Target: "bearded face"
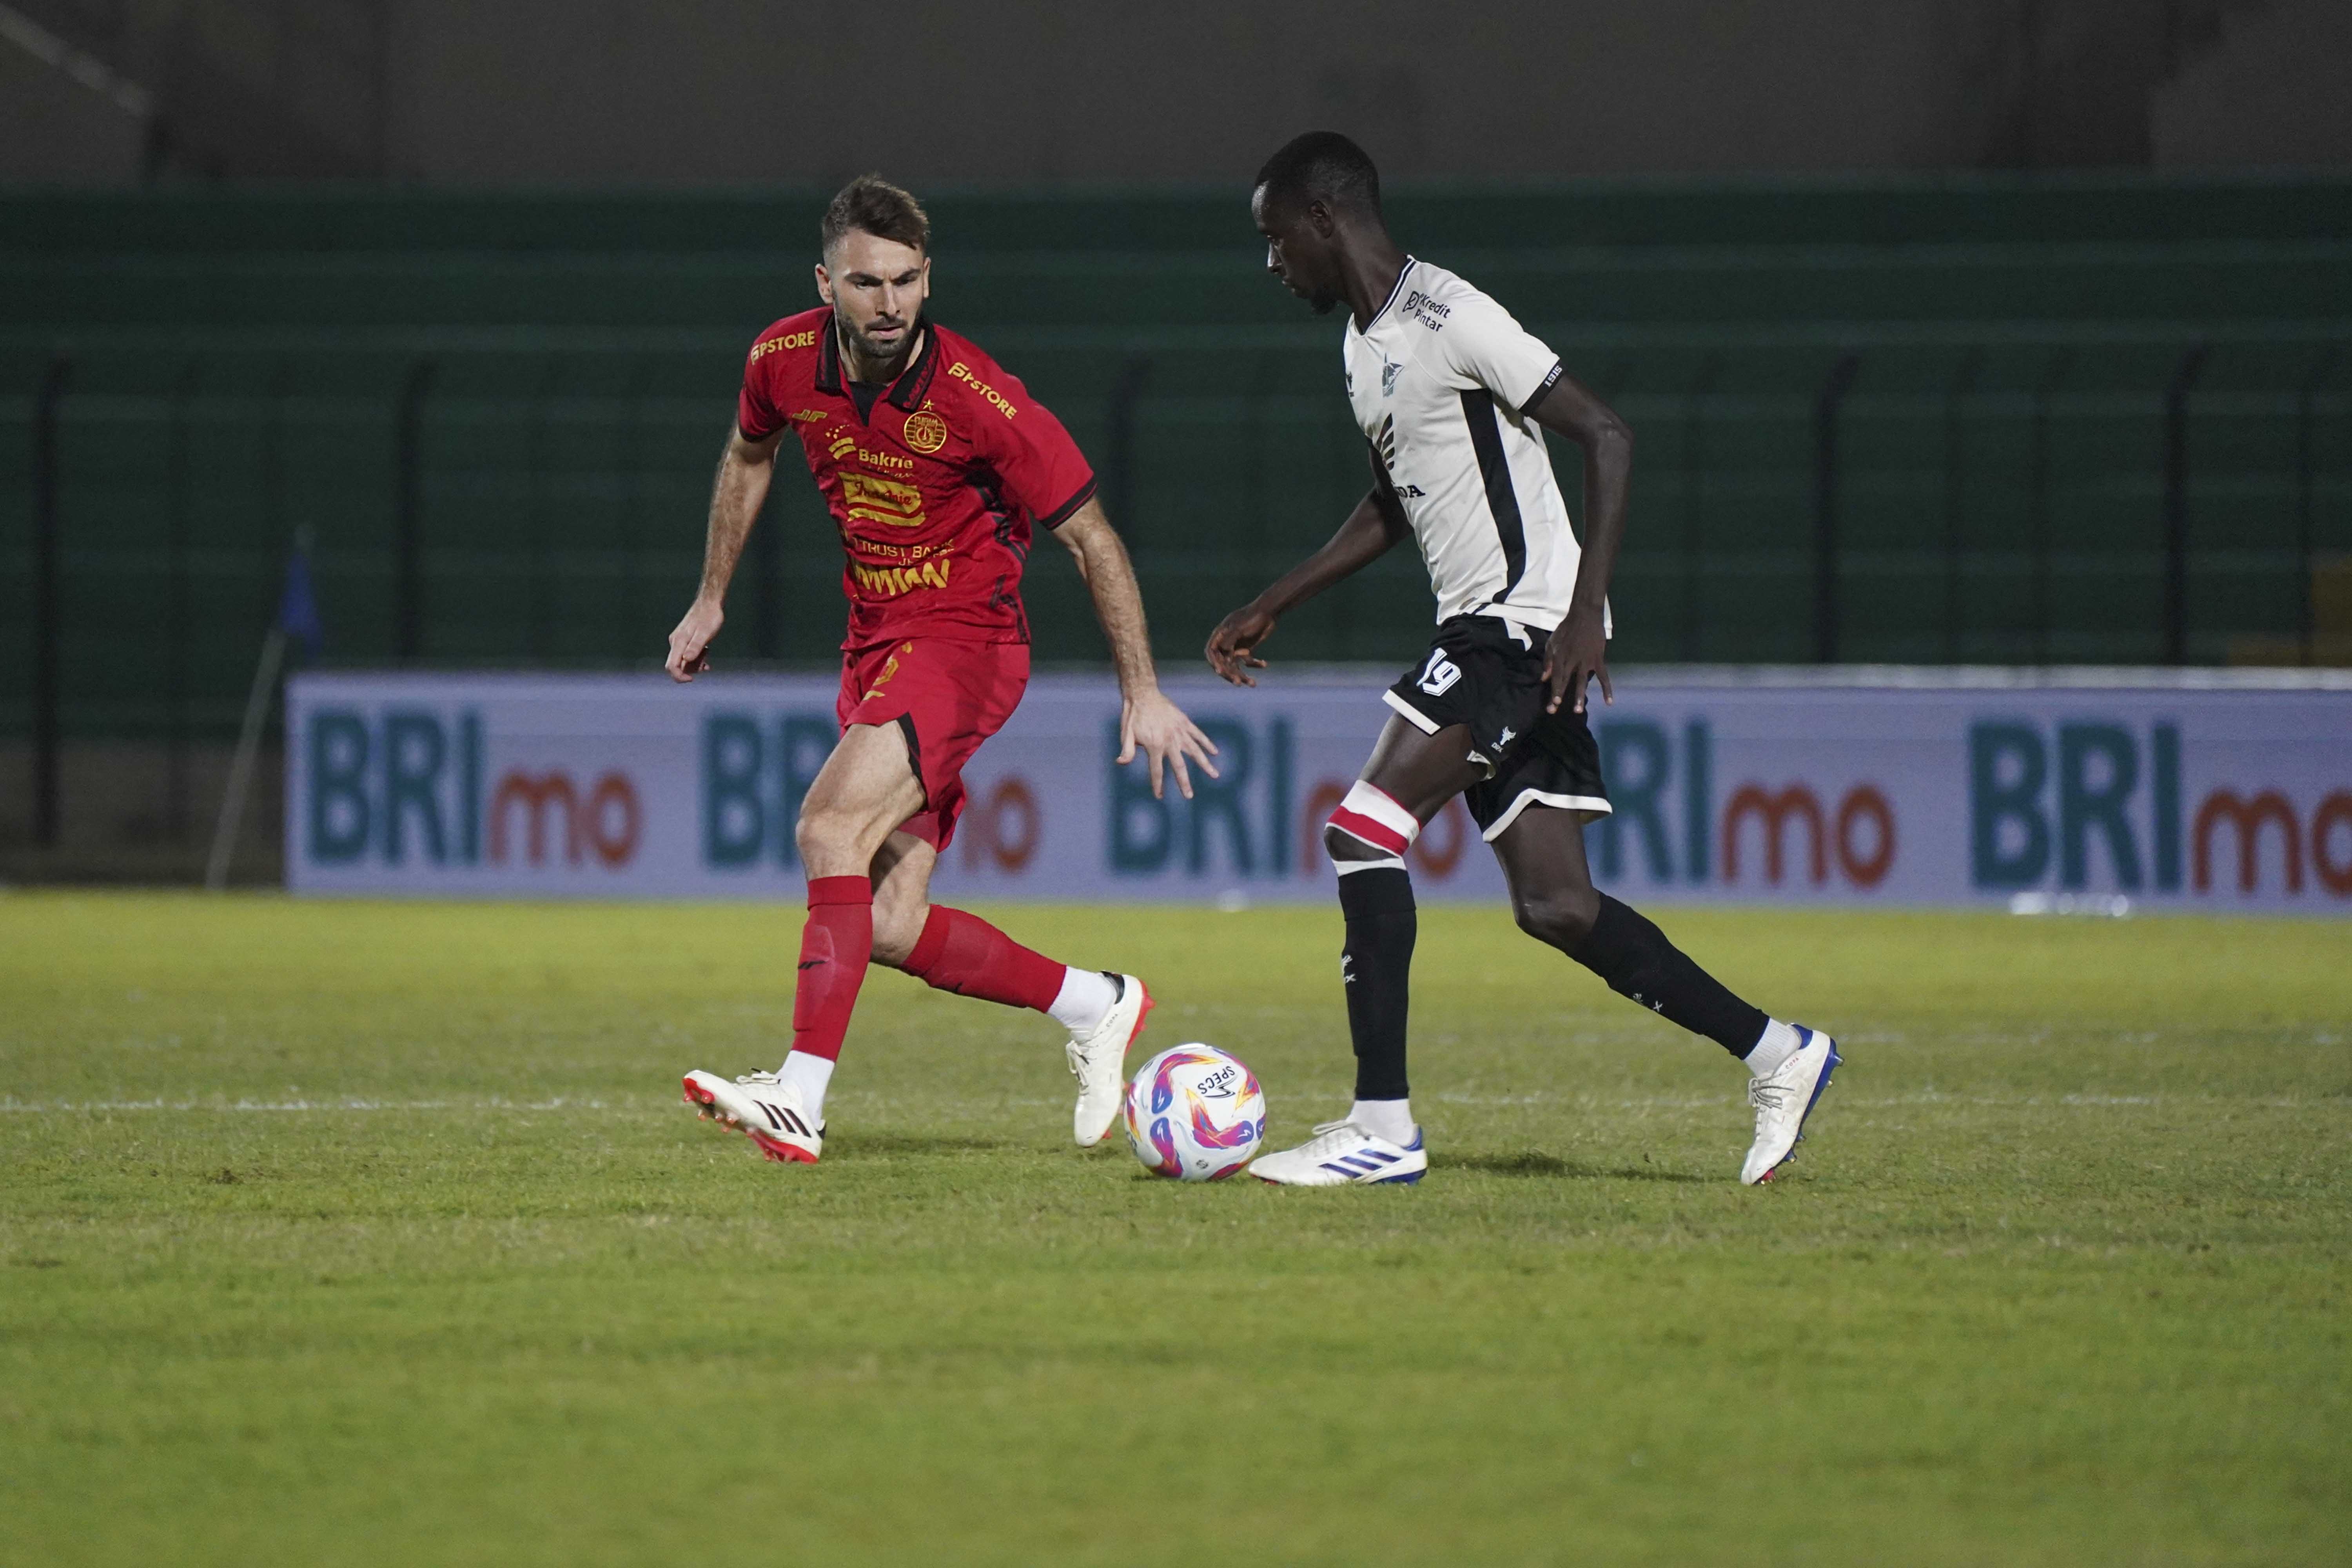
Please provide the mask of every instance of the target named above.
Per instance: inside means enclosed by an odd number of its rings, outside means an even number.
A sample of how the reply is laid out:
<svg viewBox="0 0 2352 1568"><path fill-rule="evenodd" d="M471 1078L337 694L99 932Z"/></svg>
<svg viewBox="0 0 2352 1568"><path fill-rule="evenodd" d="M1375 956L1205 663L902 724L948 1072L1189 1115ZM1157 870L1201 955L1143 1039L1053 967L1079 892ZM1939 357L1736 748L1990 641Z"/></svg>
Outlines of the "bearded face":
<svg viewBox="0 0 2352 1568"><path fill-rule="evenodd" d="M858 361L870 367L891 364L910 344L929 291L929 258L921 249L853 228L834 245L816 274L820 292L831 307L844 347Z"/></svg>
<svg viewBox="0 0 2352 1568"><path fill-rule="evenodd" d="M851 310L837 302L833 313L843 342L848 343L856 358L870 363L888 363L907 342L912 320L890 312L861 321Z"/></svg>

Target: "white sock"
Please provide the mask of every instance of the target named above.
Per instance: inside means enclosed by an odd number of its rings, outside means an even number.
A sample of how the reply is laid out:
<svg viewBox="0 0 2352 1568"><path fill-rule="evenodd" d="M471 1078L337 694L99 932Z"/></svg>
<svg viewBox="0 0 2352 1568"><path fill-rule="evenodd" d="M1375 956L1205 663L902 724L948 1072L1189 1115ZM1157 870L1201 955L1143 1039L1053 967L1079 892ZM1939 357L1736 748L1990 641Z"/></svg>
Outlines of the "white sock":
<svg viewBox="0 0 2352 1568"><path fill-rule="evenodd" d="M824 1097L836 1064L835 1060L795 1050L789 1054L778 1071L779 1079L799 1090L804 1110L813 1121L822 1123Z"/></svg>
<svg viewBox="0 0 2352 1568"><path fill-rule="evenodd" d="M1769 1021L1758 1043L1745 1059L1745 1063L1753 1077L1762 1078L1777 1069L1800 1049L1801 1042L1797 1030L1789 1024L1773 1019Z"/></svg>
<svg viewBox="0 0 2352 1568"><path fill-rule="evenodd" d="M1391 1100L1357 1100L1353 1102L1348 1119L1360 1128L1402 1148L1409 1146L1417 1133L1408 1098Z"/></svg>
<svg viewBox="0 0 2352 1568"><path fill-rule="evenodd" d="M1065 978L1054 1002L1046 1011L1075 1036L1083 1037L1099 1027L1107 1013L1120 997L1119 987L1105 973L1072 966L1066 969Z"/></svg>

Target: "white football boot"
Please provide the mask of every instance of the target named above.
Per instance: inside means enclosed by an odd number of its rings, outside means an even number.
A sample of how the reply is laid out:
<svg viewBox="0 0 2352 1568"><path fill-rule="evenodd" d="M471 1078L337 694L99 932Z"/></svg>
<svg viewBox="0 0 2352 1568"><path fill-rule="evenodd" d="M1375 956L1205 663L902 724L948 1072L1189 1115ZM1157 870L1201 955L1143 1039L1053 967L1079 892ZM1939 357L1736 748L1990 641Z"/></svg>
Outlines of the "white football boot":
<svg viewBox="0 0 2352 1568"><path fill-rule="evenodd" d="M1804 1123L1842 1059L1831 1037L1801 1026L1793 1026L1801 1038L1801 1046L1774 1071L1750 1081L1748 1099L1755 1109L1755 1136L1739 1177L1744 1185L1769 1181L1779 1166L1794 1157L1795 1145L1802 1141Z"/></svg>
<svg viewBox="0 0 2352 1568"><path fill-rule="evenodd" d="M1349 1121L1317 1125L1312 1138L1301 1146L1256 1158L1248 1172L1271 1184L1307 1186L1353 1184L1418 1184L1428 1166L1422 1130L1416 1127L1411 1145L1400 1146L1368 1131Z"/></svg>
<svg viewBox="0 0 2352 1568"><path fill-rule="evenodd" d="M698 1068L684 1075L683 1092L686 1102L696 1107L700 1117L740 1128L751 1139L767 1159L780 1163L818 1163L825 1125L806 1116L799 1089L771 1072L756 1072L730 1081Z"/></svg>
<svg viewBox="0 0 2352 1568"><path fill-rule="evenodd" d="M1129 1046L1139 1036L1154 1003L1142 981L1132 974L1111 975L1120 993L1094 1030L1083 1036L1073 1035L1066 1049L1069 1067L1079 1086L1074 1114L1074 1138L1079 1147L1092 1147L1102 1142L1118 1120L1124 1099L1124 1057Z"/></svg>

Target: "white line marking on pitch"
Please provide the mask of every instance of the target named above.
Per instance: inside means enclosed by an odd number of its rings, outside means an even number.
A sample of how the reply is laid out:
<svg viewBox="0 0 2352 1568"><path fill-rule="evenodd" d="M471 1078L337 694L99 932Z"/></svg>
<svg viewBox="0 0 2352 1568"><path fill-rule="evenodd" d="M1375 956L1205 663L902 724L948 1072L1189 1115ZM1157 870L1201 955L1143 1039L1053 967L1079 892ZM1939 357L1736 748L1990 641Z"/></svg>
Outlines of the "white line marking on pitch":
<svg viewBox="0 0 2352 1568"><path fill-rule="evenodd" d="M603 1100L556 1098L529 1102L499 1099L386 1100L366 1099L213 1101L152 1100L43 1102L0 1100L0 1113L57 1113L161 1111L194 1114L476 1110L541 1112L616 1110L633 1112L664 1101L650 1094L646 1100L613 1104ZM2006 1109L2065 1107L2078 1109L2222 1105L2278 1109L2311 1109L2331 1103L2320 1099L2134 1095L1966 1096L1927 1091L1906 1096L1840 1099L1832 1103L1857 1110L1941 1106ZM1572 1110L1713 1110L1736 1101L1730 1096L1661 1096L1607 1099L1537 1091L1523 1095L1435 1094L1433 1099L1446 1104L1476 1108L1550 1106ZM1013 1099L1002 1103L1012 1107L1061 1104L1059 1100Z"/></svg>
<svg viewBox="0 0 2352 1568"><path fill-rule="evenodd" d="M2320 1099L2262 1098L2211 1096L2118 1096L2079 1094L2054 1096L1965 1096L1927 1091L1906 1096L1838 1099L1825 1103L1856 1109L1941 1106L2012 1109L2056 1107L2092 1109L2178 1105L2224 1105L2271 1108L2309 1108L2327 1103ZM1481 1095L1442 1092L1431 1097L1443 1103L1475 1107L1558 1106L1572 1108L1701 1110L1729 1103L1734 1097L1659 1096L1612 1100L1538 1091L1522 1095Z"/></svg>
<svg viewBox="0 0 2352 1568"><path fill-rule="evenodd" d="M0 1112L59 1112L167 1111L198 1113L341 1111L404 1111L446 1110L487 1110L536 1111L608 1109L604 1101L597 1100L558 1100L521 1102L494 1099L477 1100L367 1100L209 1102L150 1100L69 1102L26 1102L11 1100L0 1100Z"/></svg>

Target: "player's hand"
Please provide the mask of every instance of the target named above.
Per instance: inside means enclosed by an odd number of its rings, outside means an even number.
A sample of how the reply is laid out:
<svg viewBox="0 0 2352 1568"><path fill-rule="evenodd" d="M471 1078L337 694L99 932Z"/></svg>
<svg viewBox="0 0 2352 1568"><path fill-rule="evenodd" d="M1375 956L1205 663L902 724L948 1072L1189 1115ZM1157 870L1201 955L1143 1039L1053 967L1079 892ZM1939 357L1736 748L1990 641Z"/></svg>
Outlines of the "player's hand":
<svg viewBox="0 0 2352 1568"><path fill-rule="evenodd" d="M723 611L719 603L698 597L668 637L669 651L666 663L667 671L677 682L689 682L695 675L709 670L708 648L723 624Z"/></svg>
<svg viewBox="0 0 2352 1568"><path fill-rule="evenodd" d="M1266 661L1255 656L1254 649L1276 628L1276 617L1253 605L1228 615L1213 632L1206 646L1205 658L1217 674L1230 683L1242 686L1255 686L1255 680L1247 672L1249 668L1266 668Z"/></svg>
<svg viewBox="0 0 2352 1568"><path fill-rule="evenodd" d="M1194 795L1187 764L1188 756L1212 779L1220 776L1211 759L1219 750L1180 708L1155 688L1123 702L1121 723L1122 749L1117 761L1122 765L1131 762L1139 747L1149 759L1152 793L1156 800L1163 797L1163 768L1172 772L1179 791L1188 801Z"/></svg>
<svg viewBox="0 0 2352 1568"><path fill-rule="evenodd" d="M1566 696L1573 694L1573 712L1585 713L1589 683L1597 678L1605 702L1614 703L1606 662L1607 642L1601 612L1573 608L1548 641L1543 676L1550 687L1547 712L1557 712Z"/></svg>

